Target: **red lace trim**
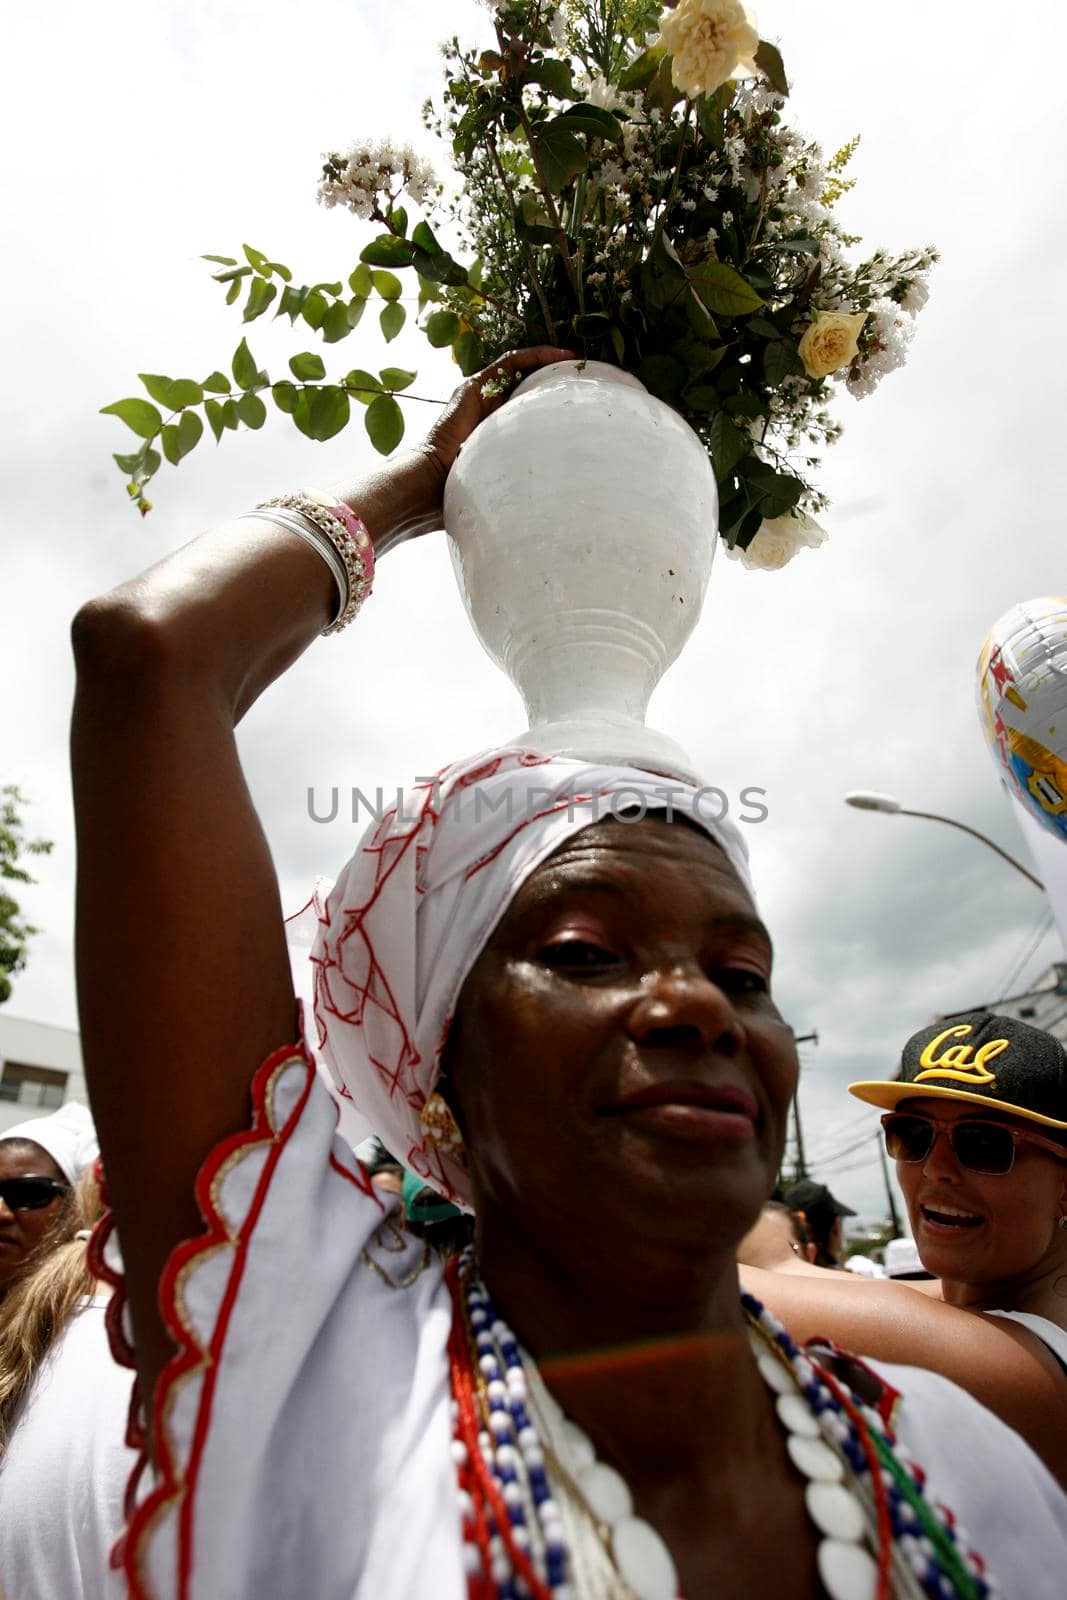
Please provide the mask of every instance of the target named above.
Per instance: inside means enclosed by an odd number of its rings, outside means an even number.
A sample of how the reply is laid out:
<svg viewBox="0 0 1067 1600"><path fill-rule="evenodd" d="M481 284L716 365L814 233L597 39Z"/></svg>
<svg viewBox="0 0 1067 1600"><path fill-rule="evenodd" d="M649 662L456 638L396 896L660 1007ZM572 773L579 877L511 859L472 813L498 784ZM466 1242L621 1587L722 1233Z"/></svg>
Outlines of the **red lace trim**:
<svg viewBox="0 0 1067 1600"><path fill-rule="evenodd" d="M179 1349L160 1375L151 1416L156 1485L139 1504L136 1495L149 1458L139 1384L135 1381L126 1443L140 1452L126 1491L127 1529L111 1553L111 1565L124 1571L131 1600L152 1600L146 1573L146 1542L162 1513L180 1500L178 1539L178 1600L187 1600L193 1570L192 1513L198 1471L209 1427L218 1366L243 1275L248 1249L281 1153L297 1127L306 1106L317 1070L302 1040L273 1053L258 1070L251 1084L252 1116L250 1129L224 1139L206 1160L196 1179L196 1197L207 1227L202 1235L177 1246L164 1269L160 1286L160 1305L166 1326ZM218 1248L232 1249L233 1261L208 1346L202 1348L184 1317L181 1301L183 1279L198 1260ZM216 1185L242 1153L265 1144L272 1146L236 1239L230 1234L216 1204ZM124 1333L125 1279L105 1260L105 1248L115 1228L109 1209L94 1230L88 1249L94 1272L116 1289L108 1308L107 1323L112 1352L119 1364L134 1367L134 1354ZM169 1417L177 1386L199 1371L205 1375L188 1462L184 1470L176 1460L169 1428ZM298 1062L305 1070L305 1083L283 1126L275 1126L273 1112L274 1086L284 1071ZM369 1178L363 1183L331 1159L332 1168L376 1198Z"/></svg>

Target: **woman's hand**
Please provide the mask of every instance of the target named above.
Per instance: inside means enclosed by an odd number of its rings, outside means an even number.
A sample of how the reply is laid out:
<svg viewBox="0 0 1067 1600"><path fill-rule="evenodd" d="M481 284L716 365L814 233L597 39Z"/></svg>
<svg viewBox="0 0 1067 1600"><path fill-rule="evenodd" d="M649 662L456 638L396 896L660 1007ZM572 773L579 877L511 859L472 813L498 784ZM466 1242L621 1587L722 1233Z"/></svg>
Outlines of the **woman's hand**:
<svg viewBox="0 0 1067 1600"><path fill-rule="evenodd" d="M462 444L484 420L502 405L522 376L537 369L562 361L576 359L576 351L550 346L539 346L510 352L464 382L454 393L446 408L428 434L423 446L439 473L442 486Z"/></svg>
<svg viewBox="0 0 1067 1600"><path fill-rule="evenodd" d="M560 361L577 359L574 350L542 345L508 353L460 385L422 443L416 449L389 459L376 471L352 483L333 485L332 493L355 510L367 526L377 556L414 537L440 529L443 524L443 498L445 481L461 446L487 416L504 404L518 379L525 374Z"/></svg>

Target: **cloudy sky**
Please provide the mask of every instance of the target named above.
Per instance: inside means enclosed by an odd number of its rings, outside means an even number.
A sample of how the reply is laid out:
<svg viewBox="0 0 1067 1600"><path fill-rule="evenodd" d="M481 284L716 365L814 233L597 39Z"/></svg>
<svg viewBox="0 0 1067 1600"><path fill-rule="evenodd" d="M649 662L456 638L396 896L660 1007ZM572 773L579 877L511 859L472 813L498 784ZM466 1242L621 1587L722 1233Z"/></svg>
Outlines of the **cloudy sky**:
<svg viewBox="0 0 1067 1600"><path fill-rule="evenodd" d="M934 1014L996 997L1030 949L1014 988L1063 954L1040 895L981 846L942 826L846 810L845 790L870 787L971 823L1018 855L1026 849L983 744L973 705L974 658L990 624L1015 601L1064 590L1065 368L1055 293L1067 249L1067 216L1059 170L1067 108L1030 63L1059 60L1067 31L1061 9L1044 0L1005 36L1002 7L762 0L761 32L779 38L793 83L793 119L831 149L862 133L843 220L871 248L937 243L943 254L908 366L865 402L840 401L846 435L825 462L830 542L778 574L749 573L720 557L698 632L653 699L649 720L682 741L710 780L734 796L748 784L766 789L769 819L747 829L761 901L779 948L777 996L799 1032L820 1035L806 1051L801 1103L810 1162L857 1209L878 1211L881 1190L870 1136L878 1121L843 1092L849 1078L888 1073L904 1038ZM66 632L76 606L223 517L283 489L351 474L373 460L361 431L315 446L274 415L262 434L230 436L158 478L146 523L127 507L110 451L131 449L131 435L98 407L137 388L138 370L197 375L226 364L243 330L197 256L253 243L311 281L348 272L366 238L353 221L314 204L320 151L365 132L427 141L418 107L439 85L438 41L449 31L485 38L489 18L472 0L303 0L108 0L96 7L37 0L7 30L19 68L3 99L6 354L0 497L3 525L0 781L17 781L32 799L32 827L57 841L24 908L44 928L8 1008L12 1014L74 1026L71 931L74 860L66 745L72 678ZM359 626L313 650L248 716L240 743L289 905L299 906L318 873L334 875L354 844L351 826L311 821L306 791L391 784L522 731L522 704L471 635L441 537L391 555ZM362 328L342 349L345 365L418 367L420 393L447 395L456 374L417 334L386 348ZM290 348L282 328L256 322L249 340L260 362L280 369Z"/></svg>

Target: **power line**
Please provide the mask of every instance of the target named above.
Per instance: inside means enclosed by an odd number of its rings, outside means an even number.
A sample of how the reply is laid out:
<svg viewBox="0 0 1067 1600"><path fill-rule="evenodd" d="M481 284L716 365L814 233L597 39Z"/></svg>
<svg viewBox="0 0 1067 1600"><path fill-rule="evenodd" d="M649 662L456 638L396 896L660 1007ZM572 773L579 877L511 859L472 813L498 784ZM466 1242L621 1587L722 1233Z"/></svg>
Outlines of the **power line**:
<svg viewBox="0 0 1067 1600"><path fill-rule="evenodd" d="M1030 936L1022 954L1009 969L1009 973L999 984L994 992L994 998L1010 995L1017 980L1042 941L1052 927L1054 918L1051 908L1046 907L1035 932Z"/></svg>

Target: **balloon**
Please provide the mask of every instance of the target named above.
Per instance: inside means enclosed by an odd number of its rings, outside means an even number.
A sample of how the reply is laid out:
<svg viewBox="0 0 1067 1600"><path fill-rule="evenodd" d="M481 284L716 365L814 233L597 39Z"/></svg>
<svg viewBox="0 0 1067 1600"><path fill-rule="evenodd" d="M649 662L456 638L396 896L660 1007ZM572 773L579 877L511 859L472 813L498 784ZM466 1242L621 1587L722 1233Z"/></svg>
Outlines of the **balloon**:
<svg viewBox="0 0 1067 1600"><path fill-rule="evenodd" d="M1015 606L994 624L980 652L977 669L979 714L990 750L1008 786L1032 816L1067 843L1067 597L1044 596Z"/></svg>

